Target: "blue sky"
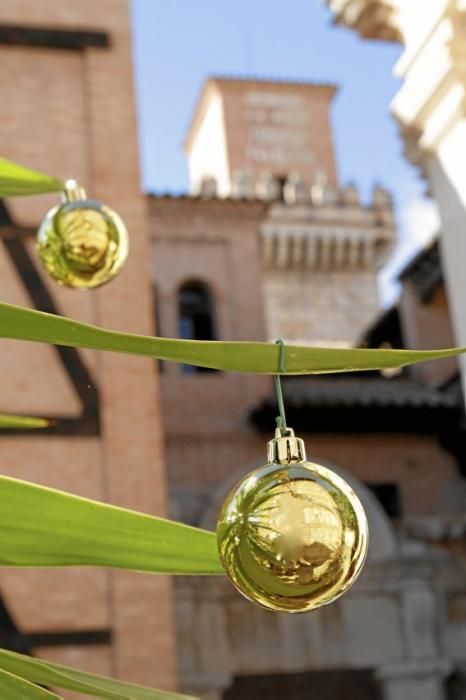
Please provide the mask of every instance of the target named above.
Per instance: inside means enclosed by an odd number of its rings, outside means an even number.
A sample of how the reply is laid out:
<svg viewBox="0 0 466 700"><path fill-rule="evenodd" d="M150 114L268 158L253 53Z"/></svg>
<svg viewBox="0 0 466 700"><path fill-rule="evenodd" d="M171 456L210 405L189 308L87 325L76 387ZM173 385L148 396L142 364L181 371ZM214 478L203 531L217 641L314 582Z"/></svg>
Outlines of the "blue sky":
<svg viewBox="0 0 466 700"><path fill-rule="evenodd" d="M391 190L395 198L401 243L381 277L381 293L385 305L393 298L396 290L391 280L400 264L428 239L436 225L436 209L423 195L424 186L413 167L402 158L402 146L394 120L390 117L388 106L400 84L392 76L392 68L401 52L398 45L360 40L350 31L333 26L331 16L320 0L287 0L286 4L265 0L236 0L233 4L216 0L133 0L134 49L143 183L146 191L185 191L188 187L187 168L181 145L202 82L209 74L219 74L336 82L340 89L333 105L332 120L337 161L341 183L354 180L366 200L374 181L380 182Z"/></svg>

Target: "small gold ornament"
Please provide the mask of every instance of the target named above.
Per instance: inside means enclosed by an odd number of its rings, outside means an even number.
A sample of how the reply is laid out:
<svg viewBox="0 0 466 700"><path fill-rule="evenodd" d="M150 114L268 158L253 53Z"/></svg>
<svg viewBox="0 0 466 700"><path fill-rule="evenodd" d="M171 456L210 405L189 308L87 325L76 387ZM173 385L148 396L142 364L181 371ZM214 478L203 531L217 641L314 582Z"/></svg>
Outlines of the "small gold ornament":
<svg viewBox="0 0 466 700"><path fill-rule="evenodd" d="M268 443L268 464L246 475L229 493L224 503L217 526L217 535L220 558L228 576L239 591L251 601L274 611L305 612L334 601L356 581L364 563L368 546L368 525L361 502L349 484L336 474L323 466L306 461L304 443L287 427L285 437L277 427L275 438Z"/></svg>
<svg viewBox="0 0 466 700"><path fill-rule="evenodd" d="M67 180L63 195L64 203L51 209L44 218L38 231L37 246L39 258L47 272L61 285L82 289L90 289L103 285L117 275L123 266L128 256L128 235L126 227L119 215L108 206L98 201L87 199L85 191L73 180Z"/></svg>

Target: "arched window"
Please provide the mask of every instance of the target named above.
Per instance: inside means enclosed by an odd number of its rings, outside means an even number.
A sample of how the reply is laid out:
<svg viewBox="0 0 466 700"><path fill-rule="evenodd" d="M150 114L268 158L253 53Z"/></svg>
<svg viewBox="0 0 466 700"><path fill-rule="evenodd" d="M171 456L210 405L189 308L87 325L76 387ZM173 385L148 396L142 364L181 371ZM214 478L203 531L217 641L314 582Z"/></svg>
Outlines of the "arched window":
<svg viewBox="0 0 466 700"><path fill-rule="evenodd" d="M153 282L152 287L153 325L153 329L155 329L156 336L161 337L163 334L161 322L160 307L159 291L157 286L155 282ZM161 360L156 360L156 364L159 372L164 372L164 362Z"/></svg>
<svg viewBox="0 0 466 700"><path fill-rule="evenodd" d="M206 340L214 340L217 338L213 299L209 287L205 284L201 282L190 282L185 284L180 288L178 296L179 316L179 337L183 339ZM208 369L183 365L183 373L190 373L198 371L209 371Z"/></svg>
<svg viewBox="0 0 466 700"><path fill-rule="evenodd" d="M155 282L153 282L152 287L152 297L153 319L153 327L157 336L162 336L162 332L160 314L160 310L159 291L157 286Z"/></svg>

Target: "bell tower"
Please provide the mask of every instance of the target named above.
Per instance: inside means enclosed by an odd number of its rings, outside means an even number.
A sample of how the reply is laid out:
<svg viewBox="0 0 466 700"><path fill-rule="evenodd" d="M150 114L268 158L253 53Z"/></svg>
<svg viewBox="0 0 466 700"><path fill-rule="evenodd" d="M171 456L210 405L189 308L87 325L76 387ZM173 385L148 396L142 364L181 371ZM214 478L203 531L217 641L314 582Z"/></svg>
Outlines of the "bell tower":
<svg viewBox="0 0 466 700"><path fill-rule="evenodd" d="M374 187L371 203L363 203L354 183L339 185L333 148L329 109L336 90L334 85L283 81L234 79L213 77L205 82L184 144L188 157L192 194L206 198L257 199L268 203L259 230L260 259L266 334L270 340L281 337L289 342L349 345L355 342L379 312L377 273L387 257L395 240L391 195L378 185Z"/></svg>
<svg viewBox="0 0 466 700"><path fill-rule="evenodd" d="M336 171L329 119L329 107L336 90L334 85L299 82L235 79L220 77L211 77L204 84L185 143L185 149L188 157L191 187L194 193L199 191L208 178L216 178L219 196L227 196L233 194L241 195L249 190L263 189L270 176L281 182L291 173L309 187L317 176L336 186Z"/></svg>

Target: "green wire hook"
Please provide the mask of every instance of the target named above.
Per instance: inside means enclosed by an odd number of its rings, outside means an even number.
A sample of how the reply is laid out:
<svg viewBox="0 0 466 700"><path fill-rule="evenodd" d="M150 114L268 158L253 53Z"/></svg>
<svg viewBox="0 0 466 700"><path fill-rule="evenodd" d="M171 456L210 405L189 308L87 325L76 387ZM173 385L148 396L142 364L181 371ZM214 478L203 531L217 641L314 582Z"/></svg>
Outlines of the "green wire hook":
<svg viewBox="0 0 466 700"><path fill-rule="evenodd" d="M279 373L275 377L275 386L278 406L280 415L276 417L276 423L283 438L288 433L287 429L285 411L281 383L280 374L286 372L286 368L285 364L286 362L285 345L283 339L279 338L275 343L280 345L279 362Z"/></svg>

